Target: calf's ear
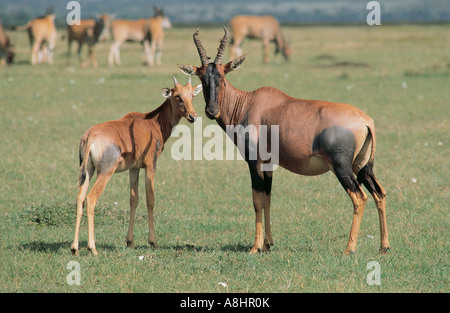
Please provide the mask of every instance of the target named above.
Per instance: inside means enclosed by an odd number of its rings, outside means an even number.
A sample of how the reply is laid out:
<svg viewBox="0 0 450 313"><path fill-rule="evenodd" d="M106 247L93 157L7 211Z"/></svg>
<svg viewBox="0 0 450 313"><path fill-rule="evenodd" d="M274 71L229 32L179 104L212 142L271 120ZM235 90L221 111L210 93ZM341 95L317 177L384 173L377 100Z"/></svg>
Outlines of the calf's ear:
<svg viewBox="0 0 450 313"><path fill-rule="evenodd" d="M193 95L196 96L197 94L201 92L202 88L202 84L198 84L200 85L197 85L193 92Z"/></svg>
<svg viewBox="0 0 450 313"><path fill-rule="evenodd" d="M162 91L161 92L163 96L163 97L167 98L171 97L172 93L170 89L168 88L164 88L160 90Z"/></svg>

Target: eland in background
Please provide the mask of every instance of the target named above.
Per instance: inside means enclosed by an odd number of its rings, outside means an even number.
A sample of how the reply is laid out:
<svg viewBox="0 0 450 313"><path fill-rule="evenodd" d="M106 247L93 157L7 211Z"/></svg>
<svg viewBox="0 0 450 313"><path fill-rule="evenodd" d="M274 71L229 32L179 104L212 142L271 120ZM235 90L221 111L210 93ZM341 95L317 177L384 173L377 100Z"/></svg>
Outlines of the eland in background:
<svg viewBox="0 0 450 313"><path fill-rule="evenodd" d="M29 41L31 48L31 64L35 65L39 63L44 63L53 64L53 56L56 42L57 38L57 32L54 21L56 16L53 14L49 14L42 17L39 17L30 21L25 25L14 28L18 31L28 30Z"/></svg>
<svg viewBox="0 0 450 313"><path fill-rule="evenodd" d="M163 10L154 7L154 17L149 19L129 20L119 19L112 22L111 27L111 31L113 39L113 44L111 45L108 60L108 66L121 65L120 52L120 47L125 41L134 42L140 42L143 47L143 64L152 66L156 63L157 67L162 64L161 60L164 37L164 29L170 29L172 26L169 18L165 15Z"/></svg>
<svg viewBox="0 0 450 313"><path fill-rule="evenodd" d="M268 63L269 42L274 42L276 47L275 54L281 53L287 62L291 54L291 49L281 31L279 23L273 16L257 16L241 15L233 17L230 21L232 36L230 51L230 59L233 59L237 56L242 54L241 46L245 38L256 39L262 40L263 44L263 58L265 63Z"/></svg>
<svg viewBox="0 0 450 313"><path fill-rule="evenodd" d="M107 14L103 14L94 19L80 20L80 24L68 25L67 31L68 41L67 66L69 65L71 52L71 47L72 41L76 41L78 44L77 54L80 66L85 67L89 66L89 61L83 62L82 60L81 53L83 44L87 44L88 48L88 53L94 68L98 68L94 47L98 42L106 40L109 34L110 25L113 18L114 17Z"/></svg>

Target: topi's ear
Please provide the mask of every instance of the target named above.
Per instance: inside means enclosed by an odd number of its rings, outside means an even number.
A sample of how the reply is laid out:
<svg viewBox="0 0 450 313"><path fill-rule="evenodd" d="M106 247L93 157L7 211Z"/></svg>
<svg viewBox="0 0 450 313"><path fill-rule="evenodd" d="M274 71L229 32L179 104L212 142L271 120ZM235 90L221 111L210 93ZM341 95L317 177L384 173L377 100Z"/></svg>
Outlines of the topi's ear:
<svg viewBox="0 0 450 313"><path fill-rule="evenodd" d="M189 75L195 75L197 70L198 69L194 66L190 65L178 64L178 66L184 74Z"/></svg>
<svg viewBox="0 0 450 313"><path fill-rule="evenodd" d="M202 88L202 84L198 84L200 85L197 85L193 92L193 96L195 96L199 93L201 92Z"/></svg>
<svg viewBox="0 0 450 313"><path fill-rule="evenodd" d="M246 57L246 54L242 55L229 62L224 66L224 70L225 74L234 70L240 67L244 61Z"/></svg>
<svg viewBox="0 0 450 313"><path fill-rule="evenodd" d="M170 89L168 88L164 88L160 90L162 91L161 92L163 96L163 97L167 98L171 97L172 93Z"/></svg>

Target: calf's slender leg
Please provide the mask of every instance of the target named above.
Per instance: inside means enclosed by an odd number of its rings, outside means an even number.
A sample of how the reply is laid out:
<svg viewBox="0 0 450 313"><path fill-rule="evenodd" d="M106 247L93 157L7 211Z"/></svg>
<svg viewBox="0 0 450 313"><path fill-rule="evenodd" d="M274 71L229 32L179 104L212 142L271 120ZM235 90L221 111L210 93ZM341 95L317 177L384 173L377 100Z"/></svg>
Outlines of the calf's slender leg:
<svg viewBox="0 0 450 313"><path fill-rule="evenodd" d="M147 168L146 171L145 185L147 202L148 216L148 225L149 229L148 240L149 244L154 248L158 248L159 247L156 241L154 226L154 218L153 214L154 204L155 199L154 196L154 182L155 172L154 168Z"/></svg>
<svg viewBox="0 0 450 313"><path fill-rule="evenodd" d="M134 242L134 229L135 213L139 198L138 191L139 169L129 169L130 189L130 219L128 232L126 238L127 246L133 248L135 247Z"/></svg>
<svg viewBox="0 0 450 313"><path fill-rule="evenodd" d="M94 224L94 210L98 199L101 194L106 186L108 181L114 172L113 170L111 173L97 173L97 178L95 183L92 189L89 193L87 199L87 210L88 232L88 250L90 250L94 256L97 256L98 254L95 247Z"/></svg>
<svg viewBox="0 0 450 313"><path fill-rule="evenodd" d="M89 159L87 162L86 169L83 169L80 173L79 192L77 198L77 212L75 230L74 240L71 246L71 251L73 255L77 255L79 246L79 232L83 210L83 206L85 205L85 201L89 186L90 180L93 176L94 171L94 167L91 161ZM80 158L80 164L82 161Z"/></svg>
<svg viewBox="0 0 450 313"><path fill-rule="evenodd" d="M121 155L120 148L113 144L108 146L102 151L102 155L99 163L97 167L97 179L87 197L87 209L88 231L88 250L90 250L95 257L97 253L95 246L94 227L94 210L98 199L101 194L106 186L107 183L111 177L115 172L118 166ZM92 149L91 152L92 155Z"/></svg>
<svg viewBox="0 0 450 313"><path fill-rule="evenodd" d="M79 241L79 232L83 210L83 204L86 197L89 185L90 178L92 177L92 170L89 174L89 170L86 176L84 182L79 188L79 192L77 198L77 212L75 230L74 240L71 246L71 250L73 255L77 255L78 253Z"/></svg>

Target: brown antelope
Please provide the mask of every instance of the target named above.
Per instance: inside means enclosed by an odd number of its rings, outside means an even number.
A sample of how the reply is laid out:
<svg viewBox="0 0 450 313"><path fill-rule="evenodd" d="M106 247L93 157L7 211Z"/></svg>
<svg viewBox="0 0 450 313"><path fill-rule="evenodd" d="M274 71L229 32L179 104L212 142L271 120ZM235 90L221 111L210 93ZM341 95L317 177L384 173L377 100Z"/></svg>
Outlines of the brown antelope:
<svg viewBox="0 0 450 313"><path fill-rule="evenodd" d="M68 25L67 31L68 37L68 45L67 64L68 66L70 61L71 47L72 41L78 42L78 48L77 52L79 63L81 67L86 67L89 65L89 61L85 62L82 62L81 53L82 47L85 42L88 46L88 53L91 59L93 67L97 69L98 65L95 54L94 47L95 44L100 41L104 41L108 35L109 30L110 26L111 16L107 14L103 14L99 16L97 20L91 19L83 20L79 20L80 24Z"/></svg>
<svg viewBox="0 0 450 313"><path fill-rule="evenodd" d="M143 46L143 63L152 66L156 63L157 67L161 65L161 58L164 36L164 29L171 29L171 24L169 19L161 10L155 11L155 16L149 19L129 20L116 20L112 22L111 27L112 36L114 41L110 48L109 56L108 60L109 66L117 65L121 66L120 53L120 46L126 41L140 42Z"/></svg>
<svg viewBox="0 0 450 313"><path fill-rule="evenodd" d="M77 198L77 214L74 240L71 247L72 254L77 254L79 242L79 231L83 207L90 181L95 170L98 178L87 196L88 248L93 255L97 255L94 237L94 210L97 200L104 189L108 181L114 173L129 171L130 183L130 219L129 228L126 238L127 246L134 247L134 224L135 210L138 203L138 181L140 167L145 169L145 183L147 203L149 228L148 241L153 247L157 247L153 221L154 191L153 187L157 160L163 150L164 144L171 134L173 128L179 123L180 119L184 117L190 122L194 122L197 116L192 103L193 97L201 91L202 85L192 88L190 77L187 84L183 86L174 79L174 89L162 88L162 95L168 99L156 109L148 113L132 112L117 120L109 121L91 127L81 138L79 152L80 161L79 178L79 192Z"/></svg>
<svg viewBox="0 0 450 313"><path fill-rule="evenodd" d="M353 220L349 239L345 254L354 253L362 216L367 197L359 184L363 184L373 196L378 210L381 235L381 243L380 252L384 253L390 248L386 224L385 208L386 194L373 172L374 157L376 144L373 120L356 107L347 104L313 100L296 99L272 87L263 87L251 92L246 92L235 88L226 80L225 75L236 69L244 62L246 55L241 56L222 66L222 59L229 36L225 27L225 35L221 40L217 55L214 62L209 63L206 51L198 37L198 29L194 34L194 41L201 59L201 67L178 64L184 74L196 74L202 82L204 98L206 103L205 112L208 118L213 119L225 130L230 126L266 125L267 129L278 128L278 159L276 163L290 171L302 175L319 175L331 170L347 192L353 204ZM261 144L261 131L255 135L234 132L232 136L227 132L234 142L245 141L245 158L249 167L252 185L253 203L256 215L256 230L255 243L250 252L267 251L273 243L270 219L270 202L273 170L262 170L262 159L260 153L253 159L249 159L249 151ZM262 222L263 210L265 219L265 234L264 238ZM270 148L271 141L267 140L267 152ZM265 138L272 138L265 134Z"/></svg>
<svg viewBox="0 0 450 313"><path fill-rule="evenodd" d="M232 42L230 50L230 59L234 59L238 55L242 54L241 46L243 41L245 38L260 39L263 41L263 46L264 62L268 63L269 42L274 42L276 46L276 54L281 52L287 62L291 54L291 50L282 33L278 22L273 16L252 16L242 15L234 17L230 20L230 24L232 35Z"/></svg>
<svg viewBox="0 0 450 313"><path fill-rule="evenodd" d="M4 66L8 64L8 65L12 63L15 55L14 50L13 44L11 42L9 37L4 30L1 23L0 24L0 66Z"/></svg>
<svg viewBox="0 0 450 313"><path fill-rule="evenodd" d="M31 63L34 65L40 63L46 63L53 64L53 54L57 37L57 33L54 21L56 15L50 14L43 17L40 17L33 20L22 26L16 27L17 31L27 30L31 47ZM42 61L39 54L42 53Z"/></svg>

